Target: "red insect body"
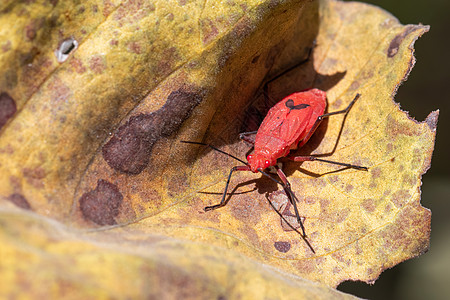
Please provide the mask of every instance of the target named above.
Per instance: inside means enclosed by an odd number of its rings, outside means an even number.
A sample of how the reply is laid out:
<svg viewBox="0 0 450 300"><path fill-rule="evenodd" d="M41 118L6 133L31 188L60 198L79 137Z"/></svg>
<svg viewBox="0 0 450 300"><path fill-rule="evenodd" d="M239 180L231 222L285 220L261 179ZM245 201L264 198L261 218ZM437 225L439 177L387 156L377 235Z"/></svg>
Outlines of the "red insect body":
<svg viewBox="0 0 450 300"><path fill-rule="evenodd" d="M247 160L252 172L258 172L259 168L263 169L276 164L278 158L287 156L290 150L296 149L306 143L311 135L310 132L317 120L319 116L323 115L326 107L326 93L318 89L312 89L305 91L291 94L283 99L270 109L267 115L261 125L256 135L254 147L254 154L248 155Z"/></svg>
<svg viewBox="0 0 450 300"><path fill-rule="evenodd" d="M326 93L318 89L311 89L302 92L294 93L284 98L273 107L269 111L258 130L254 141L245 139L246 133L242 134L240 137L254 144L254 153L247 157L247 163L232 155L224 152L208 144L183 141L186 143L205 145L215 150L228 155L244 164L243 166L235 166L230 171L221 202L215 205L205 207L205 211L213 210L226 205L226 194L232 173L236 171L245 171L260 172L282 186L289 195L291 204L293 205L296 217L303 233L301 233L289 223L279 211L275 210L286 223L301 236L313 253L316 253L308 240L296 205L297 200L283 171L276 166L277 159L283 157L287 157L295 161L313 161L315 160L351 168L362 170L367 170L366 167L322 159L315 156L289 156L289 151L303 146L309 139L324 118L333 115L342 114L346 114L360 96L358 93L353 100L346 108L342 110L324 114L326 107ZM274 165L281 181L276 180L262 170Z"/></svg>

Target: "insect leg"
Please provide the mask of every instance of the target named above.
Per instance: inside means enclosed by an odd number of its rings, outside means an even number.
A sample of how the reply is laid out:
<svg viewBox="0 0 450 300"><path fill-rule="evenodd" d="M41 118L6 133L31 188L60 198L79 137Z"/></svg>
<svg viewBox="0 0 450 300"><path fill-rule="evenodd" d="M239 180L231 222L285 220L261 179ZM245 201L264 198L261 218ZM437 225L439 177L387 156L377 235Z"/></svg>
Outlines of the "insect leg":
<svg viewBox="0 0 450 300"><path fill-rule="evenodd" d="M287 156L287 158L297 162L310 161L319 161L328 163L342 166L350 168L367 171L369 169L366 167L350 164L333 161L322 159L315 156Z"/></svg>
<svg viewBox="0 0 450 300"><path fill-rule="evenodd" d="M228 177L223 195L220 203L215 205L205 207L204 210L207 211L215 210L216 209L222 207L226 205L228 201L226 201L226 196L228 188L232 173L235 171L249 171L251 170L249 166L236 166L231 169Z"/></svg>
<svg viewBox="0 0 450 300"><path fill-rule="evenodd" d="M255 139L257 132L258 131L254 131L250 132L244 132L239 134L239 138L250 144L254 145L255 143Z"/></svg>
<svg viewBox="0 0 450 300"><path fill-rule="evenodd" d="M268 85L288 73L306 63L310 60L313 50L314 49L316 45L316 41L314 41L312 46L308 49L307 57L301 61L293 65L287 69L282 71L282 72L271 78L264 83L263 89L263 93L266 104L266 105L270 103L273 104L269 106L269 107L276 103L277 102L270 98Z"/></svg>
<svg viewBox="0 0 450 300"><path fill-rule="evenodd" d="M299 234L313 253L315 254L315 251L312 246L309 242L304 232L302 233L304 234L301 233L292 225L289 222L283 215L274 205L270 200L266 198L269 203L274 210L287 225L294 231ZM271 180L278 184L279 184L284 187L284 183L274 178L270 175L262 170L263 169L258 169L258 171ZM290 194L294 202L298 200L297 199L290 189L289 191L289 195Z"/></svg>
<svg viewBox="0 0 450 300"><path fill-rule="evenodd" d="M319 116L308 133L303 140L299 143L298 147L303 146L309 139L315 131L320 124L323 119L332 115L341 114L347 114L350 109L359 98L360 94L358 93L345 109L338 111L329 113ZM288 156L287 158L298 162L305 161L319 161L328 163L342 166L367 171L369 168L356 165L327 160L319 158L316 156Z"/></svg>
<svg viewBox="0 0 450 300"><path fill-rule="evenodd" d="M297 199L294 194L291 188L291 186L286 176L282 170L277 166L275 166L277 173L283 184L283 187L288 195L289 193L289 198L294 208L294 211L298 222L302 230L304 236L306 237L305 229L302 221L301 220L298 210L296 202Z"/></svg>
<svg viewBox="0 0 450 300"><path fill-rule="evenodd" d="M302 147L309 139L315 131L320 124L323 119L330 116L340 114L346 114L351 108L358 99L360 96L359 92L346 108L342 110L325 114L322 115L318 117L313 125L313 126L303 140L299 143L298 148Z"/></svg>
<svg viewBox="0 0 450 300"><path fill-rule="evenodd" d="M285 70L284 70L279 74L273 77L266 82L265 85L266 86L286 74L300 66L306 63L310 60L312 53L312 52L316 45L316 41L314 41L312 46L308 49L307 57L301 61L297 63Z"/></svg>

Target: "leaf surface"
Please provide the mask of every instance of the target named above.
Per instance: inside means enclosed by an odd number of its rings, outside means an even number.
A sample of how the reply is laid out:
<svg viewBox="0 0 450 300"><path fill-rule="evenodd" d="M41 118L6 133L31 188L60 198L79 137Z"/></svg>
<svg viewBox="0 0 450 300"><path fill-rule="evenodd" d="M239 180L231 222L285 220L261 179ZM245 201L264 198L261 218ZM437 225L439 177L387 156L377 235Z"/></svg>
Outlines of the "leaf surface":
<svg viewBox="0 0 450 300"><path fill-rule="evenodd" d="M429 28L421 25L401 25L388 13L369 5L328 1L233 1L214 3L210 1L129 1L69 7L62 6L23 9L20 4L1 4L10 9L0 23L24 10L42 23L34 29L36 38L51 33L40 45L35 38L20 46L16 36L4 42L0 61L6 74L2 82L0 104L7 108L0 118L0 182L2 233L4 265L10 274L7 295L15 294L14 286L22 277L26 291L40 293L46 278L58 278L56 297L76 290L82 298L104 290L102 296L178 296L177 291L209 297L244 294L279 297L344 296L330 289L346 279L373 282L383 270L428 250L431 212L420 205L421 176L429 168L438 113L433 111L424 123L411 119L392 99L414 64L412 43ZM368 166L368 173L314 162L296 163L283 161L283 168L298 198L309 239L317 254L313 254L298 235L286 228L266 201L285 207L288 199L272 181L248 172L236 172L231 181L232 198L226 207L204 214L204 206L219 203L229 169L239 163L217 152L178 142L182 140L205 141L243 159L251 147L238 140L238 132L256 130L269 105L261 98L260 83L305 58L315 39L316 43L310 61L270 84L270 97L275 100L311 86L327 91L329 112L345 108L357 92L362 95L343 122L343 116L335 116L324 122L310 141L297 153L330 154L327 159ZM54 52L69 36L78 43L64 62L58 62ZM27 73L28 61L17 62L21 49L31 54L33 47L40 49L31 59L35 73ZM56 22L47 11L61 11L78 20L68 27L68 16ZM147 290L148 285L155 287L166 281L178 287L175 292L167 289ZM238 269L250 283L245 285L232 276ZM32 212L11 212L11 202ZM60 276L61 265L74 268ZM24 18L19 25L25 32L29 22ZM46 265L41 277L33 275Z"/></svg>

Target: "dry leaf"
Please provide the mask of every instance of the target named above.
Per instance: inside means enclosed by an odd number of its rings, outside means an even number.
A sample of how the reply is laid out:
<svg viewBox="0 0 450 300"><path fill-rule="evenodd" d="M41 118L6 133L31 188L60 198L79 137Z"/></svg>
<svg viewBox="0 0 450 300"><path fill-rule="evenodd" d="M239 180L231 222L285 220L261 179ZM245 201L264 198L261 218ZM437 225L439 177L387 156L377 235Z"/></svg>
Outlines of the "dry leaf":
<svg viewBox="0 0 450 300"><path fill-rule="evenodd" d="M219 2L181 1L132 1L72 6L68 4L3 4L10 9L0 20L1 25L16 17L28 41L13 33L2 36L0 61L5 72L1 82L0 107L7 107L0 116L0 178L1 212L2 270L0 276L9 288L4 295L18 294L17 285L25 293L44 293L49 281L58 280L53 296L122 296L209 297L246 295L287 298L291 295L336 297L336 292L311 282L307 278L334 287L345 279L374 281L383 270L426 251L429 243L430 211L420 206L420 177L430 166L438 112L431 113L423 124L410 119L392 100L399 84L405 79L414 63L412 44L428 27L420 25L401 26L395 18L378 8L358 3L290 1L249 1ZM369 172L342 169L314 162L300 164L285 161L283 167L300 201L299 205L315 256L298 236L284 227L266 199L286 200L270 180L244 171L232 177L231 189L237 186L228 206L205 214L202 207L219 202L227 174L237 162L219 153L179 142L183 140L205 141L242 158L251 149L237 138L239 132L257 128L266 107L258 91L263 80L303 59L315 39L317 44L309 62L270 85L273 100L312 86L328 91L328 112L344 108L357 92L363 94L342 124L342 115L325 121L301 153L331 153L330 159L368 166ZM11 213L10 202L34 212ZM248 282L235 278L234 273L240 273ZM280 269L300 276L304 279L285 274ZM172 286L158 288L164 281ZM70 272L59 274L65 266Z"/></svg>
<svg viewBox="0 0 450 300"><path fill-rule="evenodd" d="M60 223L39 215L8 210L0 207L1 241L0 254L2 258L0 262L2 286L0 293L2 297L18 298L23 295L34 298L67 299L113 299L118 298L141 299L214 299L249 297L255 299L271 298L275 299L312 298L355 299L355 297L342 293L324 285L312 282L251 260L233 251L204 244L179 240L164 236L155 235L148 232L126 231L122 234L82 234L74 232Z"/></svg>

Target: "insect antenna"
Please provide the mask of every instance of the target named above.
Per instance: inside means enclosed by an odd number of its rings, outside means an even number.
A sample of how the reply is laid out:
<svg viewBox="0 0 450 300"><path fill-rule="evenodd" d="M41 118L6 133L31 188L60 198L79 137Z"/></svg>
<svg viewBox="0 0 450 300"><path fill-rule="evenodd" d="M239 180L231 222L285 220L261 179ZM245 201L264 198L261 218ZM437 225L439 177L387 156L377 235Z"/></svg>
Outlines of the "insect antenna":
<svg viewBox="0 0 450 300"><path fill-rule="evenodd" d="M307 239L306 236L299 231L283 216L281 212L278 211L270 200L266 198L270 205L273 209L288 226L294 231L301 236L301 237L313 253L315 254L315 251L312 246ZM192 144L206 146L212 149L228 156L242 163L248 167L248 163L233 155L219 149L209 144L200 142L186 141L179 141L183 143ZM259 168L258 171L265 176L276 183L281 185L289 194L293 202L294 201L298 201L295 195L292 190L280 181L274 178ZM302 224L299 225L303 228ZM225 192L226 194L226 189Z"/></svg>
<svg viewBox="0 0 450 300"><path fill-rule="evenodd" d="M200 145L207 146L212 149L228 156L233 158L238 161L246 165L248 165L248 163L244 161L233 155L223 151L209 144L204 143L200 142L186 141L179 141L183 143L184 143Z"/></svg>

